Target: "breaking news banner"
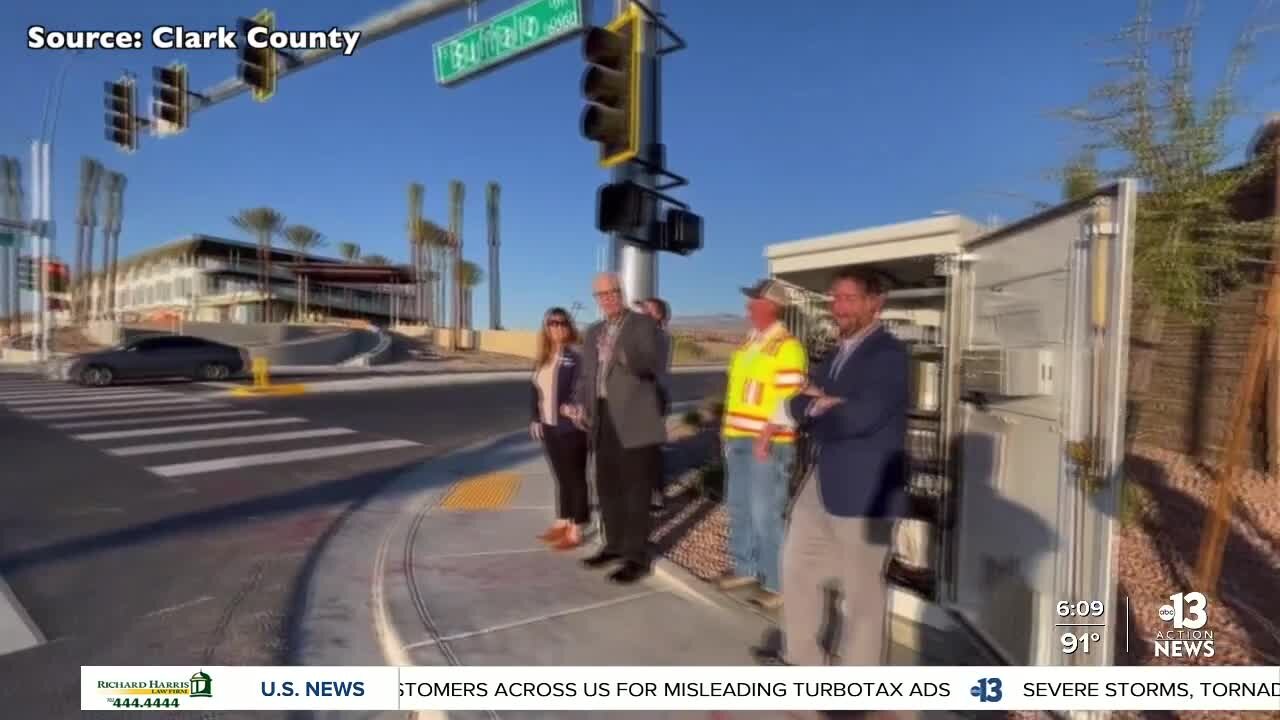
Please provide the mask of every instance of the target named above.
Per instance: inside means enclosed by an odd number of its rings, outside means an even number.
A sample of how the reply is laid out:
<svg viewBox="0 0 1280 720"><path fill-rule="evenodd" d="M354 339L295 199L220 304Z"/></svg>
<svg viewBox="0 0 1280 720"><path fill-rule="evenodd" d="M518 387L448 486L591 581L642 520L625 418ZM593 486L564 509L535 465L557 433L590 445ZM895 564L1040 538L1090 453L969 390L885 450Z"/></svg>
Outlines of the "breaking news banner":
<svg viewBox="0 0 1280 720"><path fill-rule="evenodd" d="M81 668L82 710L174 711L335 710L651 711L656 710L947 710L1275 710L1280 707L1280 666L1260 667L470 667L277 667L85 666Z"/></svg>

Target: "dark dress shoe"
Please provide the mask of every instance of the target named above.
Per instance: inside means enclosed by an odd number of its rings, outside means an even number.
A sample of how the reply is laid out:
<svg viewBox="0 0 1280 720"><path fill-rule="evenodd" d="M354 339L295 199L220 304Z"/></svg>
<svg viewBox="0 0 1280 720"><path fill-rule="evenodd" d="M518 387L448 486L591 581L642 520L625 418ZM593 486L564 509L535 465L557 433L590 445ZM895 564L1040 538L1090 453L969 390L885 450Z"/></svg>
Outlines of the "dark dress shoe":
<svg viewBox="0 0 1280 720"><path fill-rule="evenodd" d="M581 562L585 567L594 569L603 567L621 559L621 556L615 553L601 551L582 560Z"/></svg>
<svg viewBox="0 0 1280 720"><path fill-rule="evenodd" d="M623 567L609 575L609 581L619 584L631 584L649 575L652 570L647 566L633 562L626 562Z"/></svg>

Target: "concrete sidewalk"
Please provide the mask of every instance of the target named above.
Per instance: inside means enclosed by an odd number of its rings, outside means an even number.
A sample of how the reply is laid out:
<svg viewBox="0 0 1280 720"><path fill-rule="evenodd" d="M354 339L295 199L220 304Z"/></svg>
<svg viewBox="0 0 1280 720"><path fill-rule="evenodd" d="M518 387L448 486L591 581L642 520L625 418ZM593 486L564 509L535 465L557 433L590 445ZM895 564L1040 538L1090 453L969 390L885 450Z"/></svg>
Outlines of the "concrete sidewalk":
<svg viewBox="0 0 1280 720"><path fill-rule="evenodd" d="M517 434L429 462L404 476L346 519L317 558L299 623L298 665L472 665L487 666L560 665L751 665L749 648L760 641L771 622L662 559L652 577L626 588L606 582L603 572L584 569L576 560L595 550L591 544L569 553L554 552L536 540L554 516L553 482L537 445ZM919 640L929 635L907 619L894 619L893 664L956 663L954 659L928 658ZM725 713L646 713L645 717L734 717ZM449 718L494 717L484 713L449 713ZM502 712L502 717L536 717L540 715Z"/></svg>
<svg viewBox="0 0 1280 720"><path fill-rule="evenodd" d="M367 392L368 391L464 384L480 384L496 382L527 381L531 373L527 368L516 370L471 370L409 373L403 372L363 372L351 371L343 373L313 372L295 372L272 368L271 377L273 383L304 383L307 393ZM672 375L701 374L723 374L724 368L717 366L692 366L672 368ZM248 384L248 379L237 382L206 382L201 385L220 390L231 390Z"/></svg>

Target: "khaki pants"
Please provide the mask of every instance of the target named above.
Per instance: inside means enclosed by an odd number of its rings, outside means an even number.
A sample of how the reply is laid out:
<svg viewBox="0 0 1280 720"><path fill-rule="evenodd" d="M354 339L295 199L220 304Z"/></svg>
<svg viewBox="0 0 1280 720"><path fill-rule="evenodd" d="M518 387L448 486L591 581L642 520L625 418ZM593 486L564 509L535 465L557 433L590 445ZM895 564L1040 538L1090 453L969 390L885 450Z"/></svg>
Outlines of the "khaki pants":
<svg viewBox="0 0 1280 720"><path fill-rule="evenodd" d="M826 587L834 580L844 601L840 635L834 649L841 665L882 665L884 660L888 597L888 587L884 577L893 525L893 520L869 518L845 518L833 516L823 507L816 474L807 479L793 507L783 550L783 595L782 626L786 647L786 658L790 664L804 666L826 665L826 652L822 646Z"/></svg>

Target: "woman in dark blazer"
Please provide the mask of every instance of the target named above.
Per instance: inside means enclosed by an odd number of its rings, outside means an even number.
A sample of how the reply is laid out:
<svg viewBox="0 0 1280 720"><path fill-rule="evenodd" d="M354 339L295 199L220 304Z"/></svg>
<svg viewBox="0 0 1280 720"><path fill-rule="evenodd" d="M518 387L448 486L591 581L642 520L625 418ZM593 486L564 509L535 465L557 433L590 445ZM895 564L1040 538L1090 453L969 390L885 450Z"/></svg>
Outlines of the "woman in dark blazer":
<svg viewBox="0 0 1280 720"><path fill-rule="evenodd" d="M540 538L559 550L568 550L580 546L584 527L589 523L589 504L586 470L588 451L587 433L561 411L575 403L573 394L581 364L579 354L574 347L580 340L571 317L563 308L555 307L546 312L539 336L538 351L531 383L531 436L542 443L557 485L557 520Z"/></svg>

